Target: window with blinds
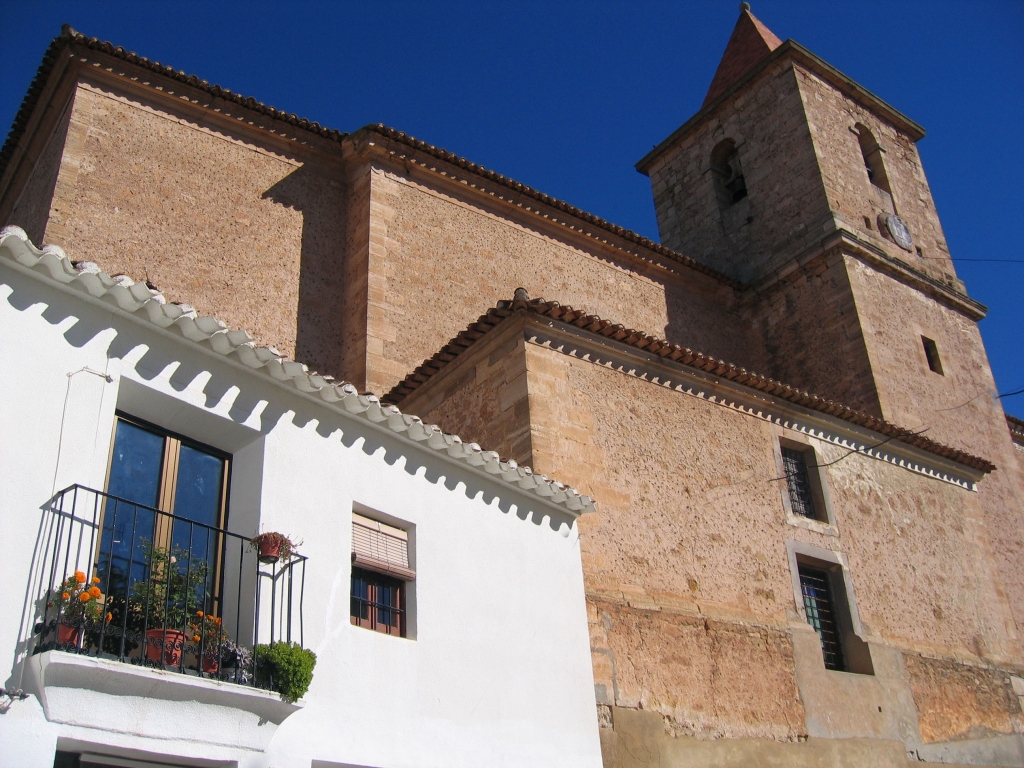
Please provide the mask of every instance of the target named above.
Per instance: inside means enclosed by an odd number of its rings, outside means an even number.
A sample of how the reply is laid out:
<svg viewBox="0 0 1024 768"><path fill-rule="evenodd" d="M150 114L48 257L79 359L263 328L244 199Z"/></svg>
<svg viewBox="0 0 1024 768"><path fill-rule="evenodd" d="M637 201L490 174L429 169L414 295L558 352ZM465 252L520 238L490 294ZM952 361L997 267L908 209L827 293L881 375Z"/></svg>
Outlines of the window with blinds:
<svg viewBox="0 0 1024 768"><path fill-rule="evenodd" d="M353 512L352 523L352 562L355 567L393 577L405 581L415 580L415 572L410 566L408 535L406 531L357 514Z"/></svg>

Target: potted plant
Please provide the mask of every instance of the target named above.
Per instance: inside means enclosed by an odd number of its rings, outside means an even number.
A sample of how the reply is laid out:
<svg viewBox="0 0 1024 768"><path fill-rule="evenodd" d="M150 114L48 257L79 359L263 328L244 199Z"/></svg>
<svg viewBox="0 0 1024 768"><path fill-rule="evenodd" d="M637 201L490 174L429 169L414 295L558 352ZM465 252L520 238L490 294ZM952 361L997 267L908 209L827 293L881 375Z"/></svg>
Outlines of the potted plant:
<svg viewBox="0 0 1024 768"><path fill-rule="evenodd" d="M227 639L227 635L223 628L222 618L208 615L199 609L189 622L188 633L190 638L196 645L196 653L200 661L199 666L203 673L215 674L219 671L220 665L221 648Z"/></svg>
<svg viewBox="0 0 1024 768"><path fill-rule="evenodd" d="M292 558L301 542L297 545L286 536L278 532L264 532L250 539L251 548L258 551L259 560L264 563L287 562Z"/></svg>
<svg viewBox="0 0 1024 768"><path fill-rule="evenodd" d="M286 701L295 702L306 693L312 680L316 659L315 653L295 643L278 641L268 644L260 644L255 647L253 656L257 683L268 684Z"/></svg>
<svg viewBox="0 0 1024 768"><path fill-rule="evenodd" d="M189 559L188 551L175 547L170 548L151 546L147 541L144 545L148 563L148 577L133 584L131 590L133 625L145 627L146 645L145 654L147 661L160 662L161 658L166 666L180 665L187 638L186 631L190 621L205 605L208 586L208 565L205 560Z"/></svg>
<svg viewBox="0 0 1024 768"><path fill-rule="evenodd" d="M253 654L251 650L227 638L220 647L220 661L225 670L220 679L241 684L249 684L252 678L253 660Z"/></svg>
<svg viewBox="0 0 1024 768"><path fill-rule="evenodd" d="M59 596L48 603L48 607L58 607L58 615L56 623L58 646L78 647L83 627L88 623L99 621L104 614L104 596L99 588L100 578L94 577L89 580L83 571L77 571L65 579L59 587ZM106 614L106 620L110 621L110 614Z"/></svg>

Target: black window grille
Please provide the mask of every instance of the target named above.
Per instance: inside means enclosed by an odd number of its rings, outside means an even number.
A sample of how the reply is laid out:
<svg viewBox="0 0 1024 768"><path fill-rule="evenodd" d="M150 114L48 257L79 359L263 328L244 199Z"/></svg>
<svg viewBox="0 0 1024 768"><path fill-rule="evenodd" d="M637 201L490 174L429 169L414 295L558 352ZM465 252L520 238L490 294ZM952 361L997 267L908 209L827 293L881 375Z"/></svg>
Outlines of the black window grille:
<svg viewBox="0 0 1024 768"><path fill-rule="evenodd" d="M302 614L306 558L294 553L287 561L261 562L246 536L75 484L61 492L49 503L37 556L41 614L35 629L39 637L33 653L58 650L241 684L273 687L273 679L254 666L252 650L257 644L279 640L304 642Z"/></svg>
<svg viewBox="0 0 1024 768"><path fill-rule="evenodd" d="M826 669L840 671L845 671L845 666L832 595L830 575L824 571L800 565L798 569L805 612L808 621L819 635Z"/></svg>
<svg viewBox="0 0 1024 768"><path fill-rule="evenodd" d="M350 612L352 624L388 634L405 636L404 582L384 575L358 568L353 568L351 584L351 605Z"/></svg>
<svg viewBox="0 0 1024 768"><path fill-rule="evenodd" d="M792 513L814 519L818 519L814 499L806 453L787 447L782 447L783 470L787 482Z"/></svg>

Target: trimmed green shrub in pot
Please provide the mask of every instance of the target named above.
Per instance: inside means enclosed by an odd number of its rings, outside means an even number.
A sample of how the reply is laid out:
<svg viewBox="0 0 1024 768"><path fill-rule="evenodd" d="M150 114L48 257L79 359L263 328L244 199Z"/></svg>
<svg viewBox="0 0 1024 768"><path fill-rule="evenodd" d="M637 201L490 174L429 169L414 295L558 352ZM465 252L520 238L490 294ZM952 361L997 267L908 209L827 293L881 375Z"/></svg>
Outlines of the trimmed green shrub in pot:
<svg viewBox="0 0 1024 768"><path fill-rule="evenodd" d="M280 693L285 701L295 702L306 693L312 680L316 659L315 653L294 643L284 642L276 642L269 644L258 644L254 650L254 660L258 683L271 681L273 689Z"/></svg>

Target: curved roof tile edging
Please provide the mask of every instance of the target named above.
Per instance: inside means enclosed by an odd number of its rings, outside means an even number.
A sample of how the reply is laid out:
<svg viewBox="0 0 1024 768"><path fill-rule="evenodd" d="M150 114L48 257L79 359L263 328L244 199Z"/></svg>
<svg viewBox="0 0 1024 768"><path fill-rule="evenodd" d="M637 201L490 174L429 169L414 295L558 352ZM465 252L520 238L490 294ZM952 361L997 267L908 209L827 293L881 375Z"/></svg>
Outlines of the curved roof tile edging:
<svg viewBox="0 0 1024 768"><path fill-rule="evenodd" d="M201 344L218 353L314 397L354 417L359 417L397 434L400 438L420 444L480 470L520 491L534 494L549 502L560 506L574 516L595 510L595 501L572 488L482 448L477 443L465 443L456 435L445 433L438 426L425 424L416 416L402 413L394 404L384 403L374 394L360 394L352 384L310 371L305 365L286 358L273 347L258 346L246 330L232 330L217 318L201 316L190 305L168 302L160 292L123 275L111 276L91 262L73 263L60 247L52 245L36 248L22 229L14 225L0 229L0 254L56 282L75 287L95 298L112 303L122 311L166 330L176 330L187 340Z"/></svg>
<svg viewBox="0 0 1024 768"><path fill-rule="evenodd" d="M438 352L424 362L382 397L383 402L399 403L485 335L517 311L522 311L569 325L754 390L843 420L927 452L986 473L993 471L997 467L987 460L939 443L907 429L841 404L690 349L558 303L541 299L521 299L517 290L517 299L500 302L463 330Z"/></svg>

